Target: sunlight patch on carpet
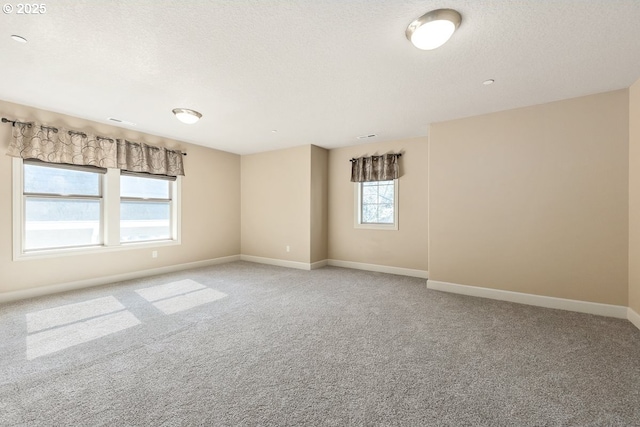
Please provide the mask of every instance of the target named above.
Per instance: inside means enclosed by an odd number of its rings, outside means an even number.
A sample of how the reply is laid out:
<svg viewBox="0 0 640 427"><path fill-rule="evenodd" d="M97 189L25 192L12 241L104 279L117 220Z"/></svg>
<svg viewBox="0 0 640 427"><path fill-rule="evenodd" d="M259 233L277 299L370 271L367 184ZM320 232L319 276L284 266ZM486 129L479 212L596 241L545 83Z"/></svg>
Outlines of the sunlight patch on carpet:
<svg viewBox="0 0 640 427"><path fill-rule="evenodd" d="M26 340L26 356L29 361L82 343L88 342L139 324L141 323L133 314L126 310L125 306L112 296L108 296L33 312L26 314L27 335Z"/></svg>
<svg viewBox="0 0 640 427"><path fill-rule="evenodd" d="M190 279L186 279L178 281L143 289L135 290L139 295L144 298L165 314L172 314L221 299L229 295L210 288Z"/></svg>
<svg viewBox="0 0 640 427"><path fill-rule="evenodd" d="M172 297L205 288L205 286L191 279L186 279L170 283L137 290L135 291L147 301L152 302Z"/></svg>
<svg viewBox="0 0 640 427"><path fill-rule="evenodd" d="M100 298L38 311L26 314L27 328L27 332L31 333L58 326L72 323L93 317L104 315L126 309L113 295L108 297Z"/></svg>

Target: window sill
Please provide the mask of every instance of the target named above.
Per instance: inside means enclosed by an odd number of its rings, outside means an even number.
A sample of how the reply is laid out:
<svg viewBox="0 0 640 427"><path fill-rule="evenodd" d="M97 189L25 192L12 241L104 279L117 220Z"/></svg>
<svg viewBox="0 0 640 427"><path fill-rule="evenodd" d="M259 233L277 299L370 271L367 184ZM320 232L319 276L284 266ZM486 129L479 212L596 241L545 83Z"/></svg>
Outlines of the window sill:
<svg viewBox="0 0 640 427"><path fill-rule="evenodd" d="M181 244L180 240L166 240L162 241L134 242L108 246L99 246L79 247L32 251L25 253L14 254L13 261L25 261L32 260L84 255L99 254L140 249L146 249L171 246L176 246Z"/></svg>
<svg viewBox="0 0 640 427"><path fill-rule="evenodd" d="M355 223L353 228L360 229L385 230L396 231L398 230L398 226L396 222L396 224L375 224L359 223Z"/></svg>

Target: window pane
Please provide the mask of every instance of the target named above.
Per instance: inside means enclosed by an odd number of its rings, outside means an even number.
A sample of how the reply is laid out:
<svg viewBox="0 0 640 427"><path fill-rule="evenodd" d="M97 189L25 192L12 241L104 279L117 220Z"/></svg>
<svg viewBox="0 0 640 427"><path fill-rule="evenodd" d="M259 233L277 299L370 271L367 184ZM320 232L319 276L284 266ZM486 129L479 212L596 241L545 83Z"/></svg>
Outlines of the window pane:
<svg viewBox="0 0 640 427"><path fill-rule="evenodd" d="M126 175L121 175L121 197L144 198L169 199L169 181L161 179Z"/></svg>
<svg viewBox="0 0 640 427"><path fill-rule="evenodd" d="M75 195L100 196L100 180L101 174L97 173L35 165L24 163L24 193L31 193L52 194L67 195Z"/></svg>
<svg viewBox="0 0 640 427"><path fill-rule="evenodd" d="M381 203L394 203L394 185L385 184L379 186L379 198L378 202Z"/></svg>
<svg viewBox="0 0 640 427"><path fill-rule="evenodd" d="M373 204L377 203L378 199L378 195L376 190L377 189L373 188L374 191L370 191L373 189L371 187L363 188L362 201L365 204Z"/></svg>
<svg viewBox="0 0 640 427"><path fill-rule="evenodd" d="M392 204L381 204L378 208L378 216L377 221L378 223L393 224L394 222L394 209L393 211L394 205Z"/></svg>
<svg viewBox="0 0 640 427"><path fill-rule="evenodd" d="M170 202L141 202L121 201L121 216L120 220L121 234L120 242L129 242L171 239L170 214Z"/></svg>
<svg viewBox="0 0 640 427"><path fill-rule="evenodd" d="M362 210L362 222L365 223L376 223L377 215L377 205L373 204L371 205L363 205Z"/></svg>
<svg viewBox="0 0 640 427"><path fill-rule="evenodd" d="M68 200L40 198L27 198L25 202L25 236L24 249L29 250L78 246L97 245L101 244L100 225L100 200Z"/></svg>
<svg viewBox="0 0 640 427"><path fill-rule="evenodd" d="M394 181L381 181L379 182L370 182L362 183L361 218L361 223L378 224L393 224L395 220L394 210L395 200L394 196L395 186Z"/></svg>

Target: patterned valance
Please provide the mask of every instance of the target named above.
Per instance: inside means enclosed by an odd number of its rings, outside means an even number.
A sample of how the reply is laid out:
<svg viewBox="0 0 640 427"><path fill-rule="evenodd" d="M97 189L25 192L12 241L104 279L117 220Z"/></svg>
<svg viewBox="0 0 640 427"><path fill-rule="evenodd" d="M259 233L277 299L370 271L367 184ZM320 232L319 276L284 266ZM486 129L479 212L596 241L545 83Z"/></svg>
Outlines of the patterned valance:
<svg viewBox="0 0 640 427"><path fill-rule="evenodd" d="M183 162L183 157L181 152L154 146L146 144L117 139L117 162L118 168L124 170L132 172L139 172L172 176L184 175Z"/></svg>
<svg viewBox="0 0 640 427"><path fill-rule="evenodd" d="M393 153L379 156L363 157L351 159L352 165L351 182L361 182L382 181L391 180L399 178L399 165L398 158L402 155Z"/></svg>
<svg viewBox="0 0 640 427"><path fill-rule="evenodd" d="M13 126L13 136L7 152L9 156L27 159L37 159L45 162L89 166L95 166L105 168L116 168L127 171L148 173L158 175L175 176L184 175L182 152L121 139L114 139L77 131L46 126L35 123L27 123L15 122Z"/></svg>

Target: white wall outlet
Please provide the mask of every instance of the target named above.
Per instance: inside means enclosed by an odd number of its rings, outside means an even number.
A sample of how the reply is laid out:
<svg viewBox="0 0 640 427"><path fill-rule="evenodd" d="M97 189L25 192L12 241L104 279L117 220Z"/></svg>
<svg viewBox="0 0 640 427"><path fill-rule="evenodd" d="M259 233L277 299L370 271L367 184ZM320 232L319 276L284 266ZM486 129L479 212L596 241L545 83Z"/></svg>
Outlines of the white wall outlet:
<svg viewBox="0 0 640 427"><path fill-rule="evenodd" d="M152 250L152 258L157 258L158 256L158 252L154 250L153 252Z"/></svg>
<svg viewBox="0 0 640 427"><path fill-rule="evenodd" d="M290 252L290 247L288 244L286 247L286 252Z"/></svg>

